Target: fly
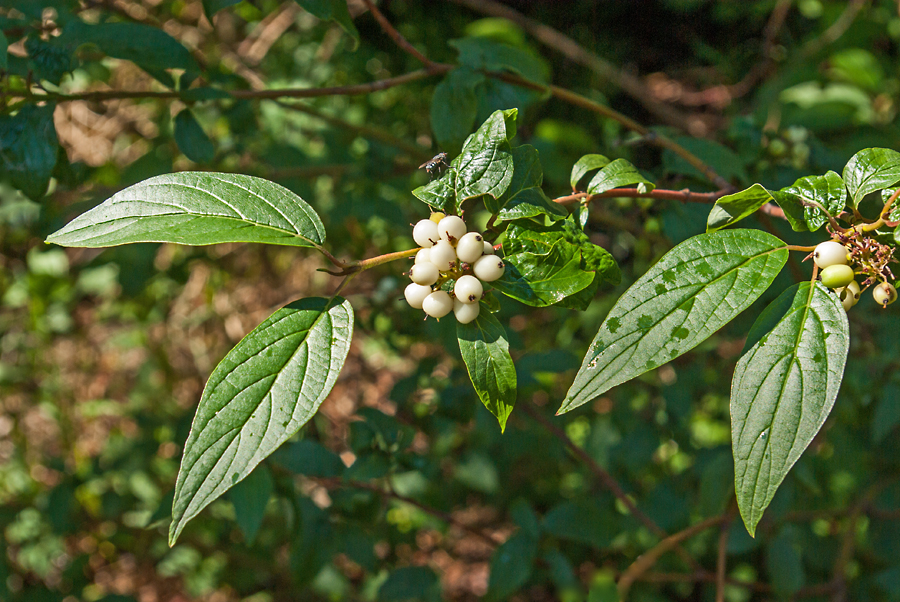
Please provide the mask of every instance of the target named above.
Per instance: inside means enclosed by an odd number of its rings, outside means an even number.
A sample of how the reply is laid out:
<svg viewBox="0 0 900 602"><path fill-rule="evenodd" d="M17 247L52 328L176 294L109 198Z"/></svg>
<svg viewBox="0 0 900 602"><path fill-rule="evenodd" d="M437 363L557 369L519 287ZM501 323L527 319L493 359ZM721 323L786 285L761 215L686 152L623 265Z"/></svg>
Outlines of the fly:
<svg viewBox="0 0 900 602"><path fill-rule="evenodd" d="M447 160L448 156L447 153L441 152L428 161L419 166L419 169L424 168L429 175L433 177L437 174L439 176L443 169L450 166Z"/></svg>

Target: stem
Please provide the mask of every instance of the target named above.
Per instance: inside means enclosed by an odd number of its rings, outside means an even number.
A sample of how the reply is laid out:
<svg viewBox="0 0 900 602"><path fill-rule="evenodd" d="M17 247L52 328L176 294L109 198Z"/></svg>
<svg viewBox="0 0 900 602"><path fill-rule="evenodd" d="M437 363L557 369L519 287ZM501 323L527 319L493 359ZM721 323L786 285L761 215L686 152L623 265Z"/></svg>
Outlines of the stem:
<svg viewBox="0 0 900 602"><path fill-rule="evenodd" d="M394 41L396 45L428 67L432 66L434 63L418 50L407 40L393 26L374 4L371 0L363 0L363 2L376 20L384 32Z"/></svg>
<svg viewBox="0 0 900 602"><path fill-rule="evenodd" d="M900 195L900 187L898 187L885 204L885 205L879 217L883 220L887 218L890 212L891 208L893 204Z"/></svg>
<svg viewBox="0 0 900 602"><path fill-rule="evenodd" d="M563 205L568 205L585 202L591 202L598 199L619 197L638 198L651 198L659 200L673 200L685 202L713 203L725 194L724 190L703 193L693 192L688 189L677 190L655 189L651 191L640 191L636 188L616 188L602 193L594 194L582 192L552 199L557 203Z"/></svg>
<svg viewBox="0 0 900 602"><path fill-rule="evenodd" d="M632 584L644 573L651 568L664 553L680 545L681 542L700 533L709 528L731 520L729 514L709 518L670 536L664 539L652 549L638 557L621 575L618 582L619 598L624 601Z"/></svg>

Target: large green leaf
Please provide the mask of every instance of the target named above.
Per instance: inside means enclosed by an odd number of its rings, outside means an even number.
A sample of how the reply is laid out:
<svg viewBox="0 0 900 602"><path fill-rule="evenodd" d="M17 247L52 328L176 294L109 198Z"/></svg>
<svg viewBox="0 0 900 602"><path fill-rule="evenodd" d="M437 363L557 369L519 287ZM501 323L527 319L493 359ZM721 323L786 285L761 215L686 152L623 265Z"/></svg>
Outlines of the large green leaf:
<svg viewBox="0 0 900 602"><path fill-rule="evenodd" d="M733 224L751 214L768 202L774 200L771 194L761 185L757 183L742 191L719 198L710 212L707 222L707 232L712 232Z"/></svg>
<svg viewBox="0 0 900 602"><path fill-rule="evenodd" d="M540 187L530 187L522 190L508 201L498 213L498 222L522 219L535 219L539 223L543 224L545 216L553 221L564 219L569 215L566 209L548 198Z"/></svg>
<svg viewBox="0 0 900 602"><path fill-rule="evenodd" d="M572 169L570 177L570 183L573 190L576 190L578 184L583 177L589 172L596 169L600 169L610 163L610 160L605 156L597 154L589 154L581 157L575 164Z"/></svg>
<svg viewBox="0 0 900 602"><path fill-rule="evenodd" d="M185 525L204 508L245 477L263 460L294 434L312 417L331 390L348 353L353 329L353 313L349 302L340 298L330 302L322 298L307 298L291 304L277 311L250 333L230 351L213 372L203 392L185 447L176 487L169 541L173 545Z"/></svg>
<svg viewBox="0 0 900 602"><path fill-rule="evenodd" d="M324 226L315 211L302 199L284 187L264 179L244 175L206 172L181 172L153 177L119 192L98 206L83 214L47 238L47 242L71 247L104 247L137 242L172 242L190 245L203 245L227 242L255 242L296 246L312 246L325 242Z"/></svg>
<svg viewBox="0 0 900 602"><path fill-rule="evenodd" d="M762 338L738 361L733 378L731 399L732 443L735 466L735 491L742 517L749 533L753 535L758 522L787 473L819 431L832 408L840 386L849 346L849 328L846 315L837 296L820 284L805 282L790 288L781 297L793 298L789 309L770 333ZM783 307L784 299L774 302Z"/></svg>
<svg viewBox="0 0 900 602"><path fill-rule="evenodd" d="M566 412L587 402L613 387L667 362L692 349L744 310L766 290L787 260L788 252L785 243L766 233L754 230L727 230L696 236L678 245L666 254L619 299L601 326L559 411Z"/></svg>
<svg viewBox="0 0 900 602"><path fill-rule="evenodd" d="M485 596L485 601L505 600L526 584L531 576L534 562L538 551L538 540L522 530L513 535L495 550L491 560L488 590Z"/></svg>
<svg viewBox="0 0 900 602"><path fill-rule="evenodd" d="M843 170L843 180L850 194L851 207L856 208L865 196L872 192L895 185L900 181L900 152L884 148L869 148L858 152L852 157Z"/></svg>
<svg viewBox="0 0 900 602"><path fill-rule="evenodd" d="M235 519L244 535L245 541L251 546L262 524L269 499L274 490L274 482L271 474L263 464L250 472L245 479L236 484L228 493L235 512Z"/></svg>
<svg viewBox="0 0 900 602"><path fill-rule="evenodd" d="M505 331L494 315L483 310L475 320L467 324L457 323L457 334L461 354L477 394L487 409L497 417L502 431L516 401L517 383L515 368L508 349L508 343Z"/></svg>
<svg viewBox="0 0 900 602"><path fill-rule="evenodd" d="M497 200L505 192L513 178L514 160L508 140L515 135L515 118L517 111L513 109L509 111L495 111L466 141L460 154L450 163L456 172L455 184L457 211L465 200L487 194Z"/></svg>
<svg viewBox="0 0 900 602"><path fill-rule="evenodd" d="M798 179L792 186L784 188L773 194L777 203L781 206L794 231L816 230L824 225L827 221L827 215L820 209L808 203L815 203L825 208L832 217L836 217L844 210L846 203L846 191L841 176L832 171L828 171L824 176L810 176Z"/></svg>
<svg viewBox="0 0 900 602"><path fill-rule="evenodd" d="M4 173L9 177L12 184L30 198L37 199L43 196L46 191L57 160L58 141L53 119L55 105L48 104L41 107L30 105L25 106L14 116L0 116L0 173Z"/></svg>

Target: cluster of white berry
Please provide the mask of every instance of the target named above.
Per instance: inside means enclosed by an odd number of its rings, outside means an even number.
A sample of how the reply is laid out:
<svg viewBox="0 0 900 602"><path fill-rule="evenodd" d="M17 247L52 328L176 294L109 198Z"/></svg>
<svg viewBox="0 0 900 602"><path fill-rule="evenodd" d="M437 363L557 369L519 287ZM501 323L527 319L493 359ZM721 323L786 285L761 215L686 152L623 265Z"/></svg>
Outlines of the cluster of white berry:
<svg viewBox="0 0 900 602"><path fill-rule="evenodd" d="M819 276L823 285L834 290L838 295L845 310L849 310L859 301L861 293L861 286L856 280L856 273L850 264L852 260L851 254L846 246L834 240L829 240L817 245L813 253L814 260L820 270ZM876 284L872 292L874 300L883 307L897 300L898 294L894 286L885 280ZM863 286L875 279L867 278Z"/></svg>
<svg viewBox="0 0 900 602"><path fill-rule="evenodd" d="M408 273L412 282L405 288L404 296L411 307L424 310L427 315L440 319L452 311L459 322L465 324L474 320L479 314L484 282L491 282L501 277L505 269L502 259L494 254L494 247L477 232L468 232L464 222L459 216L447 216L442 213L433 213L430 218L421 220L414 225L413 236L416 243L422 247L415 256L415 263ZM455 280L450 292L442 289L443 285Z"/></svg>

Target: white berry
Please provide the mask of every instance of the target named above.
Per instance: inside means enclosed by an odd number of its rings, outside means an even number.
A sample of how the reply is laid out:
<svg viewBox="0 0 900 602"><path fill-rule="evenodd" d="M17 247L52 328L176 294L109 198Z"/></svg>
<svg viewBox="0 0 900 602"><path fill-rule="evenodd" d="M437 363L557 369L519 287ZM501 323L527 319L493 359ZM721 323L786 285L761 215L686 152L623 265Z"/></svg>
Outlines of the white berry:
<svg viewBox="0 0 900 602"><path fill-rule="evenodd" d="M466 226L463 220L457 216L446 216L438 224L438 233L441 239L446 240L452 243L455 243L466 234Z"/></svg>
<svg viewBox="0 0 900 602"><path fill-rule="evenodd" d="M409 276L414 283L421 285L432 285L437 281L440 275L437 266L431 263L424 263L422 264L414 265L409 272Z"/></svg>
<svg viewBox="0 0 900 602"><path fill-rule="evenodd" d="M416 309L422 309L423 302L426 297L432 293L431 287L417 284L415 283L411 283L405 288L404 295L406 300L410 306Z"/></svg>
<svg viewBox="0 0 900 602"><path fill-rule="evenodd" d="M438 231L438 225L429 219L423 219L416 223L413 230L413 238L418 245L425 248L432 247L440 238Z"/></svg>
<svg viewBox="0 0 900 602"><path fill-rule="evenodd" d="M491 255L495 252L494 248L492 244L486 240L482 242L484 247L483 254L486 255Z"/></svg>
<svg viewBox="0 0 900 602"><path fill-rule="evenodd" d="M476 261L473 267L473 271L476 277L482 281L489 282L499 279L503 274L505 270L505 265L501 259L494 255L485 255Z"/></svg>
<svg viewBox="0 0 900 602"><path fill-rule="evenodd" d="M462 275L456 282L454 289L454 294L456 299L464 303L476 303L480 300L483 293L483 287L480 281L476 277L469 275Z"/></svg>
<svg viewBox="0 0 900 602"><path fill-rule="evenodd" d="M422 308L427 315L438 319L448 314L453 308L453 300L447 292L439 290L431 293L422 301Z"/></svg>
<svg viewBox="0 0 900 602"><path fill-rule="evenodd" d="M445 272L450 270L454 267L457 257L456 252L450 242L442 239L435 245L431 248L429 256L431 263L435 265L440 271Z"/></svg>
<svg viewBox="0 0 900 602"><path fill-rule="evenodd" d="M848 254L845 246L835 241L829 240L817 245L814 251L814 260L817 266L822 269L835 265L843 265L848 264Z"/></svg>
<svg viewBox="0 0 900 602"><path fill-rule="evenodd" d="M417 265L431 263L430 258L430 248L424 248L419 250L415 256L415 264Z"/></svg>
<svg viewBox="0 0 900 602"><path fill-rule="evenodd" d="M484 251L484 240L481 234L474 232L469 232L459 239L456 248L457 255L460 261L467 263L472 263L482 256Z"/></svg>
<svg viewBox="0 0 900 602"><path fill-rule="evenodd" d="M854 279L845 287L836 289L835 291L840 299L845 310L848 310L858 302L860 298L860 294L861 290L859 285Z"/></svg>
<svg viewBox="0 0 900 602"><path fill-rule="evenodd" d="M458 322L463 324L467 324L473 321L479 315L480 309L480 303L464 303L457 299L454 303L453 311Z"/></svg>
<svg viewBox="0 0 900 602"><path fill-rule="evenodd" d="M898 294L895 288L892 284L885 282L875 285L873 292L873 297L876 302L884 307L894 302L897 298Z"/></svg>

